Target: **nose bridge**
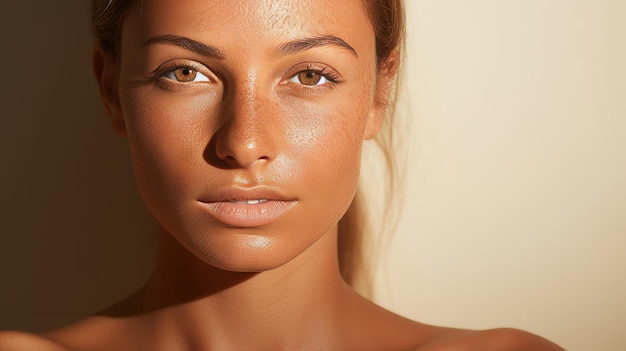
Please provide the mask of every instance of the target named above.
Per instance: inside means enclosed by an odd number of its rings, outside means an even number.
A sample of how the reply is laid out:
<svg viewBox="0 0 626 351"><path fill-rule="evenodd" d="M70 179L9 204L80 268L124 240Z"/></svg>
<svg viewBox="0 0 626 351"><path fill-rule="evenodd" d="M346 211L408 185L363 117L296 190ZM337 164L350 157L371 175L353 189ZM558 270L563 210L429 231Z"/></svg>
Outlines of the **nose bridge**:
<svg viewBox="0 0 626 351"><path fill-rule="evenodd" d="M231 88L226 91L223 110L225 122L217 133L216 138L216 153L219 159L227 162L229 166L248 168L253 166L260 161L265 162L274 158L274 146L268 123L271 117L266 115L271 114L267 95L259 85L256 75L252 71L247 74L246 78L232 84Z"/></svg>

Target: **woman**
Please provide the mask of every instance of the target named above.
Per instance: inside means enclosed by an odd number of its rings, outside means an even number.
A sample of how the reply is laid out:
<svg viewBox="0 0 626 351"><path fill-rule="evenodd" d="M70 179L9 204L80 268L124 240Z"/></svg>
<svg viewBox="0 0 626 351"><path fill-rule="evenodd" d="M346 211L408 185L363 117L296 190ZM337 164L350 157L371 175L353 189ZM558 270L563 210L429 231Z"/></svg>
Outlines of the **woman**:
<svg viewBox="0 0 626 351"><path fill-rule="evenodd" d="M137 182L145 203L161 225L159 253L155 271L147 283L131 296L91 318L39 336L10 332L0 334L0 350L425 350L561 350L557 346L537 336L511 329L472 331L430 326L405 319L381 308L357 294L347 282L354 283L360 260L354 249L356 226L360 222L356 197L362 142L374 138L389 119L403 36L401 1L350 0L330 1L94 0L94 21L98 42L94 55L94 67L104 103L114 129L128 138Z"/></svg>

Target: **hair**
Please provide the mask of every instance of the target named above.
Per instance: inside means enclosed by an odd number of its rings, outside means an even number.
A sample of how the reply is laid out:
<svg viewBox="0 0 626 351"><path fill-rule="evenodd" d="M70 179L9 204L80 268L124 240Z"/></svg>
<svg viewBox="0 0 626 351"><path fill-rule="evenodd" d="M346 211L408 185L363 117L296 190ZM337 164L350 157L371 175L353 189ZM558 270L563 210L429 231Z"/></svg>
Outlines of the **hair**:
<svg viewBox="0 0 626 351"><path fill-rule="evenodd" d="M372 222L367 215L367 207L362 189L358 189L352 204L339 222L338 255L341 275L346 282L364 295L372 297L372 256L366 254L366 249L375 249L368 242L372 229ZM399 53L397 65L401 64L404 53L405 25L403 0L362 0L375 34L376 58L379 73L385 69L386 60L395 52ZM402 70L398 68L392 84L387 111L383 124L375 139L384 159L386 168L385 195L385 207L382 218L387 229L395 227L397 213L391 205L398 202L394 200L402 176L395 155L399 139L394 136L394 122L397 92L399 88L399 72ZM91 17L93 30L97 43L105 53L115 59L119 58L122 23L134 0L92 0Z"/></svg>

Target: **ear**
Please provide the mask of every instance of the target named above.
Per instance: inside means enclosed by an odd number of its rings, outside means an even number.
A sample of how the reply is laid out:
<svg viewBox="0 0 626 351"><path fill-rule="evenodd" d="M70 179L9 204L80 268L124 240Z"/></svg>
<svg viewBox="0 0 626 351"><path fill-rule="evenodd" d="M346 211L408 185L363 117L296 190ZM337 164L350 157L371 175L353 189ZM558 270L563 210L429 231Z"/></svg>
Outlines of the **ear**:
<svg viewBox="0 0 626 351"><path fill-rule="evenodd" d="M370 139L374 138L380 129L385 119L390 101L392 90L394 87L395 78L400 64L400 54L397 50L393 50L379 65L376 80L375 92L373 105L370 114L366 127L365 134L365 139Z"/></svg>
<svg viewBox="0 0 626 351"><path fill-rule="evenodd" d="M119 100L118 83L118 66L116 60L100 46L95 46L93 53L93 68L103 102L113 128L119 135L126 135L126 128Z"/></svg>

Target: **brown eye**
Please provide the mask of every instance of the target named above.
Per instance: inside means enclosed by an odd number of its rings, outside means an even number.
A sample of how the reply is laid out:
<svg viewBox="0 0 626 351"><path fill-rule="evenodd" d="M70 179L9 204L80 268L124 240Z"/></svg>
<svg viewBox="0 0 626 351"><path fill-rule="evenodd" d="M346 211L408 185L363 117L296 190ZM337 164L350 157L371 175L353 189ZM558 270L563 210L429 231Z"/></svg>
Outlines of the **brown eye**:
<svg viewBox="0 0 626 351"><path fill-rule="evenodd" d="M197 75L196 71L189 68L179 68L174 71L174 74L177 80L181 82L187 82L194 81Z"/></svg>
<svg viewBox="0 0 626 351"><path fill-rule="evenodd" d="M323 76L319 74L316 72L312 71L308 70L310 71L303 71L297 74L297 77L300 83L304 85L316 85L322 80Z"/></svg>
<svg viewBox="0 0 626 351"><path fill-rule="evenodd" d="M192 68L186 67L180 67L182 68L177 68L167 72L162 75L162 77L178 82L182 83L197 82L206 82L210 80L204 75L196 70Z"/></svg>

